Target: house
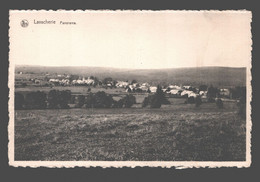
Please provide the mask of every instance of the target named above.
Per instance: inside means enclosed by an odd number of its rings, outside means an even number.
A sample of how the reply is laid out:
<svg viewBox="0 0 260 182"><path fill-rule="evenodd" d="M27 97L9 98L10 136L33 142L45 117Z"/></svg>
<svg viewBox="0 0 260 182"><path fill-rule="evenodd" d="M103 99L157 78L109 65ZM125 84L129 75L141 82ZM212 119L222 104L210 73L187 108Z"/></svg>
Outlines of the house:
<svg viewBox="0 0 260 182"><path fill-rule="evenodd" d="M188 96L194 94L192 93L196 94L192 91L186 90L184 90L181 92L181 96L185 96L190 97Z"/></svg>
<svg viewBox="0 0 260 182"><path fill-rule="evenodd" d="M172 91L171 89L168 93L172 95L180 95L180 90L174 89Z"/></svg>
<svg viewBox="0 0 260 182"><path fill-rule="evenodd" d="M225 97L229 97L230 95L230 90L228 89L223 88L219 90L221 91L219 92L220 96Z"/></svg>
<svg viewBox="0 0 260 182"><path fill-rule="evenodd" d="M193 92L189 94L188 93L188 98L193 97L195 98L199 95Z"/></svg>
<svg viewBox="0 0 260 182"><path fill-rule="evenodd" d="M121 88L125 88L130 84L127 82L123 81L119 81L116 83L116 87Z"/></svg>
<svg viewBox="0 0 260 182"><path fill-rule="evenodd" d="M173 89L177 90L181 90L181 87L176 85L170 85L169 84L168 89L172 90Z"/></svg>
<svg viewBox="0 0 260 182"><path fill-rule="evenodd" d="M35 79L34 82L36 84L40 84L41 82L41 80L37 79Z"/></svg>
<svg viewBox="0 0 260 182"><path fill-rule="evenodd" d="M141 85L139 88L143 91L147 92L149 90L149 86Z"/></svg>
<svg viewBox="0 0 260 182"><path fill-rule="evenodd" d="M200 91L199 94L201 96L207 96L207 91Z"/></svg>
<svg viewBox="0 0 260 182"><path fill-rule="evenodd" d="M153 86L149 88L151 92L151 93L155 93L157 91L157 87Z"/></svg>
<svg viewBox="0 0 260 182"><path fill-rule="evenodd" d="M184 86L182 87L186 90L188 90L192 87L190 86Z"/></svg>

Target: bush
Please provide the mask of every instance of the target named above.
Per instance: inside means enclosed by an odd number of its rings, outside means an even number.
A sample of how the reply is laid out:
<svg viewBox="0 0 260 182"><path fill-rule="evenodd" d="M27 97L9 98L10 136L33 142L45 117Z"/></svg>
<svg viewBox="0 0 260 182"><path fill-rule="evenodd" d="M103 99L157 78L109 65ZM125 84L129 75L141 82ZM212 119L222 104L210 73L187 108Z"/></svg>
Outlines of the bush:
<svg viewBox="0 0 260 182"><path fill-rule="evenodd" d="M48 94L48 106L51 110L52 109L58 108L59 102L59 97L58 99L59 95L58 90L50 90Z"/></svg>
<svg viewBox="0 0 260 182"><path fill-rule="evenodd" d="M15 110L23 109L24 107L25 102L24 97L21 93L15 93Z"/></svg>
<svg viewBox="0 0 260 182"><path fill-rule="evenodd" d="M142 103L142 107L144 107L148 106L149 102L149 96L147 97L145 97Z"/></svg>
<svg viewBox="0 0 260 182"><path fill-rule="evenodd" d="M153 94L150 98L150 108L160 108L162 104L162 102L161 97L156 94L154 96Z"/></svg>
<svg viewBox="0 0 260 182"><path fill-rule="evenodd" d="M195 106L198 107L202 104L202 101L200 96L197 96L195 99Z"/></svg>
<svg viewBox="0 0 260 182"><path fill-rule="evenodd" d="M246 96L246 87L236 87L231 89L230 90L230 95L231 99L239 99Z"/></svg>
<svg viewBox="0 0 260 182"><path fill-rule="evenodd" d="M111 95L107 95L105 92L101 91L97 92L96 94L92 94L92 93L87 96L86 101L86 107L89 108L110 108L114 102L114 101Z"/></svg>
<svg viewBox="0 0 260 182"><path fill-rule="evenodd" d="M142 107L146 107L146 106L150 105L150 108L160 108L162 104L161 102L161 98L156 94L152 95L147 96L149 97L145 97L142 103Z"/></svg>
<svg viewBox="0 0 260 182"><path fill-rule="evenodd" d="M46 100L46 94L43 92L38 91L36 92L30 92L26 94L25 101L25 108L28 109L45 109L47 105Z"/></svg>
<svg viewBox="0 0 260 182"><path fill-rule="evenodd" d="M113 100L111 95L107 95L105 92L101 91L100 91L96 93L95 96L95 100L94 107L97 108L108 108L112 106Z"/></svg>
<svg viewBox="0 0 260 182"><path fill-rule="evenodd" d="M60 108L65 109L65 108L69 108L69 105L68 104L71 98L71 91L69 90L62 90L64 91L60 91L59 96L59 102Z"/></svg>
<svg viewBox="0 0 260 182"><path fill-rule="evenodd" d="M87 96L85 99L85 104L86 108L93 108L95 103L95 98L93 94L91 93L88 95Z"/></svg>
<svg viewBox="0 0 260 182"><path fill-rule="evenodd" d="M200 85L199 87L199 91L207 91L208 88L207 85Z"/></svg>
<svg viewBox="0 0 260 182"><path fill-rule="evenodd" d="M163 93L162 89L160 85L157 86L156 94L155 94L157 98L155 99L156 98L152 98L156 100L158 99L162 106L162 104L163 104L167 105L171 103L167 100L167 99L164 92Z"/></svg>
<svg viewBox="0 0 260 182"><path fill-rule="evenodd" d="M142 107L147 107L145 106L150 105L150 108L160 108L162 104L170 104L170 103L165 96L165 94L162 90L160 86L158 84L157 89L157 90L155 94L154 95L150 95L144 99L142 103Z"/></svg>
<svg viewBox="0 0 260 182"><path fill-rule="evenodd" d="M50 92L49 90L48 97L48 105L49 103L48 107L51 109L55 109L62 108L62 109L69 108L69 105L68 104L71 100L71 91L69 90L60 91L58 90L51 90Z"/></svg>
<svg viewBox="0 0 260 182"><path fill-rule="evenodd" d="M219 89L216 88L212 86L211 85L208 89L208 90L207 94L209 98L214 98L218 96L219 94Z"/></svg>
<svg viewBox="0 0 260 182"><path fill-rule="evenodd" d="M22 83L22 87L26 87L27 85L27 83Z"/></svg>
<svg viewBox="0 0 260 182"><path fill-rule="evenodd" d="M124 99L120 99L119 101L115 101L114 99L112 106L114 108L123 108L124 104Z"/></svg>
<svg viewBox="0 0 260 182"><path fill-rule="evenodd" d="M72 95L69 103L71 104L75 104L76 100L76 96L74 95Z"/></svg>
<svg viewBox="0 0 260 182"><path fill-rule="evenodd" d="M193 104L195 103L195 98L193 97L188 97L186 103Z"/></svg>
<svg viewBox="0 0 260 182"><path fill-rule="evenodd" d="M222 109L223 107L223 103L221 99L219 98L217 99L216 100L216 104L219 109Z"/></svg>
<svg viewBox="0 0 260 182"><path fill-rule="evenodd" d="M214 103L215 101L216 100L212 97L208 97L208 98L207 102L210 103Z"/></svg>
<svg viewBox="0 0 260 182"><path fill-rule="evenodd" d="M77 108L81 108L85 103L85 96L83 95L78 95L75 100L76 100L76 104L75 107Z"/></svg>
<svg viewBox="0 0 260 182"><path fill-rule="evenodd" d="M244 95L240 97L238 104L238 113L241 117L245 119L246 117L246 96L244 93Z"/></svg>
<svg viewBox="0 0 260 182"><path fill-rule="evenodd" d="M122 107L129 108L134 104L136 104L136 98L132 95L126 95L126 96L118 101L119 102L118 104L120 107L122 103Z"/></svg>

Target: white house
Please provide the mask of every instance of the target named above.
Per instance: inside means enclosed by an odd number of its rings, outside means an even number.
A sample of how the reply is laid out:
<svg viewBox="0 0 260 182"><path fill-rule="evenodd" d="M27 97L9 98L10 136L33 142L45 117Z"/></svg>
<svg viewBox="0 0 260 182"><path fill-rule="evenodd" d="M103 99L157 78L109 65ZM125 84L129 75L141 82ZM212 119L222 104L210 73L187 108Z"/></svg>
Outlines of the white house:
<svg viewBox="0 0 260 182"><path fill-rule="evenodd" d="M152 86L151 88L150 86L150 90L153 94L154 93L157 91L157 87Z"/></svg>

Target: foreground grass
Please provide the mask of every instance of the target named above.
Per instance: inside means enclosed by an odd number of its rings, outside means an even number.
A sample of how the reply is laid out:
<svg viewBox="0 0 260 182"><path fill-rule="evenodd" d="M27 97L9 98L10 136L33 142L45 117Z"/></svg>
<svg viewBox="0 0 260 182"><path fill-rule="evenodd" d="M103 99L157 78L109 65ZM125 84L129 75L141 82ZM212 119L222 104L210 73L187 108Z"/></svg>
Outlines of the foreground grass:
<svg viewBox="0 0 260 182"><path fill-rule="evenodd" d="M107 161L111 160L123 161L127 160L144 161L184 161L188 160L209 161L234 161L245 160L245 121L238 117L234 109L235 107L233 103L227 103L225 109L221 110L216 109L215 104L205 104L200 108L194 108L194 105L188 105L182 104L166 106L160 109L143 109L139 108L121 109L81 109L59 110L32 110L16 111L15 130L15 160L103 160Z"/></svg>

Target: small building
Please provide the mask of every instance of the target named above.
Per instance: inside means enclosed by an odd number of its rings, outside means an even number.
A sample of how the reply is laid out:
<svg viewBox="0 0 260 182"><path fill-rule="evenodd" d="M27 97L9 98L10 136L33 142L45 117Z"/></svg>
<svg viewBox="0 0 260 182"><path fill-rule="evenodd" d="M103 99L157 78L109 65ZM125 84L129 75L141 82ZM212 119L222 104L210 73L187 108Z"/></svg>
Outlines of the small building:
<svg viewBox="0 0 260 182"><path fill-rule="evenodd" d="M155 93L157 91L157 87L153 86L149 88L151 92L151 93Z"/></svg>

